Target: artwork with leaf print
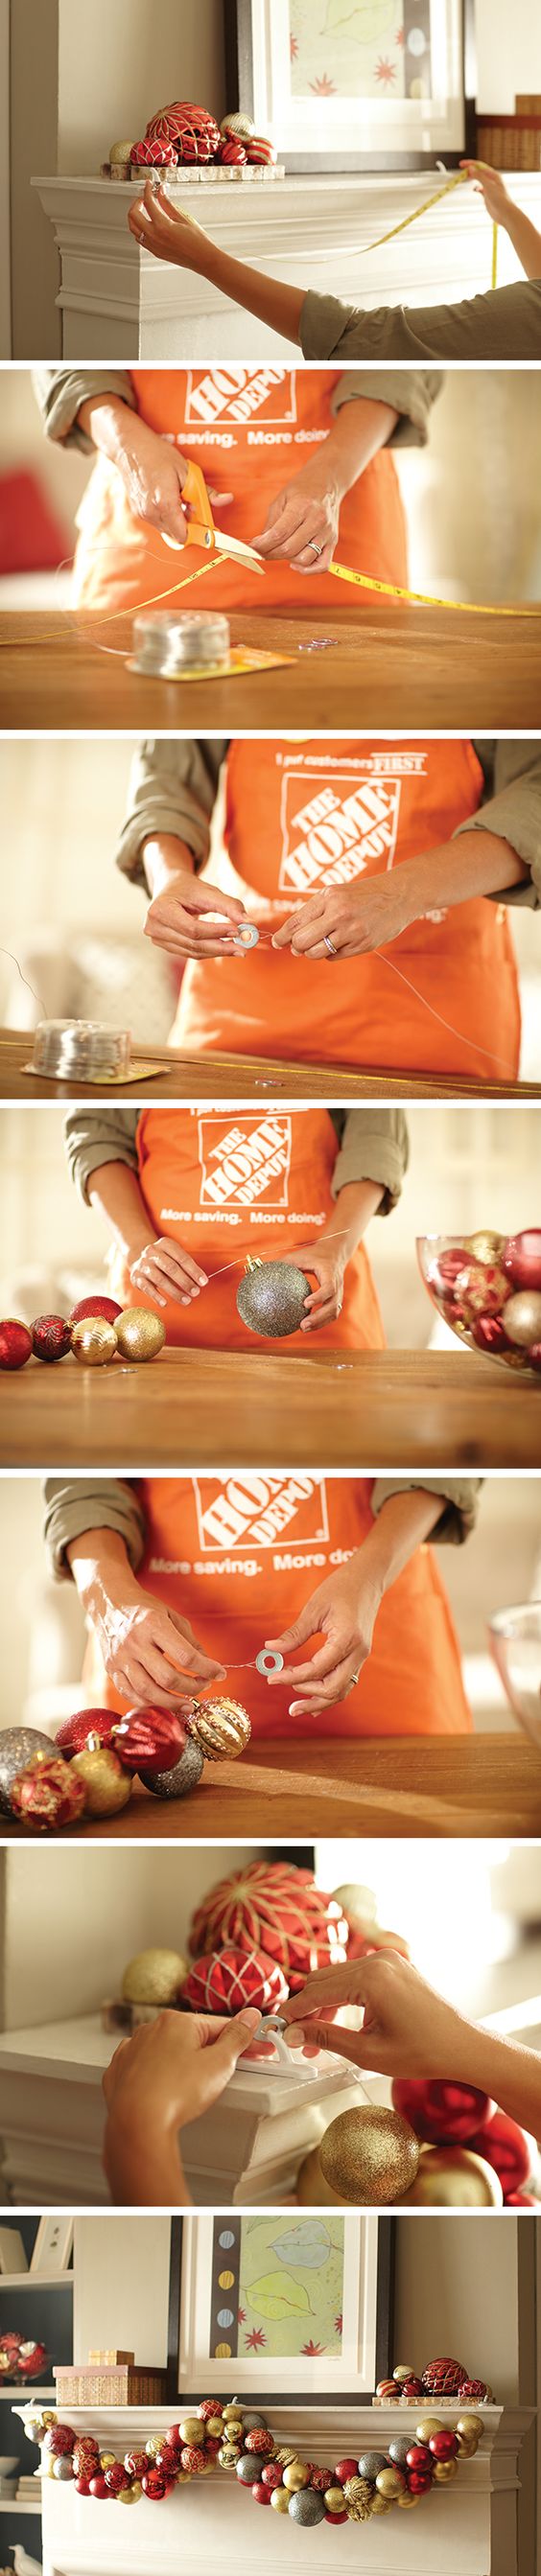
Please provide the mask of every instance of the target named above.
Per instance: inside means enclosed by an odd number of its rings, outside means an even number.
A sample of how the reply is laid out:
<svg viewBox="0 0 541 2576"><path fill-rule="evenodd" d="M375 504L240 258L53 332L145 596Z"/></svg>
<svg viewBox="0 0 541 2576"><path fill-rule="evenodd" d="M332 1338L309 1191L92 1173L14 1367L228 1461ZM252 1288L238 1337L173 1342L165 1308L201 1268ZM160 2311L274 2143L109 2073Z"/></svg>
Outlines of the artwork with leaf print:
<svg viewBox="0 0 541 2576"><path fill-rule="evenodd" d="M344 2223L342 2217L310 2216L303 2218L281 2216L279 2211L273 2216L243 2218L239 2225L235 2271L236 2315L229 2328L229 2339L239 2355L251 2355L255 2361L291 2357L341 2356L343 2339ZM230 2314L234 2304L231 2291Z"/></svg>

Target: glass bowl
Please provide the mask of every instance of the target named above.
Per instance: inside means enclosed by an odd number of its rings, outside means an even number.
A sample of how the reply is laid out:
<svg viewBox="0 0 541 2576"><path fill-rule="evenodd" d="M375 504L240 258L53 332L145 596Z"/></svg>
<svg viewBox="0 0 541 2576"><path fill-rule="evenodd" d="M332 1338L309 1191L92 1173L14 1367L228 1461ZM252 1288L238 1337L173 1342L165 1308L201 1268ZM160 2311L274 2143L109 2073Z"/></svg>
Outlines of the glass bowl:
<svg viewBox="0 0 541 2576"><path fill-rule="evenodd" d="M496 1614L487 1622L491 1650L511 1706L520 1724L537 1746L541 1748L541 1601L513 1606Z"/></svg>
<svg viewBox="0 0 541 2576"><path fill-rule="evenodd" d="M427 1235L416 1238L420 1272L434 1307L461 1343L514 1371L541 1378L541 1227L508 1237L488 1228L469 1235Z"/></svg>

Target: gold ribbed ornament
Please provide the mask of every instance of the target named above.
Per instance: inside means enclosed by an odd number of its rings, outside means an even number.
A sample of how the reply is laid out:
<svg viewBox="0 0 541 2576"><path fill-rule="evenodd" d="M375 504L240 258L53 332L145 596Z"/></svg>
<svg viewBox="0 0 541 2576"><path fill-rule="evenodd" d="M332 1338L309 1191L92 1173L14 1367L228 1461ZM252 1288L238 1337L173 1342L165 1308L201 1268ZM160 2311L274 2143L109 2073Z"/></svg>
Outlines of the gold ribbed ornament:
<svg viewBox="0 0 541 2576"><path fill-rule="evenodd" d="M92 1368L109 1365L117 1357L117 1343L113 1326L104 1319L99 1317L84 1319L74 1325L71 1331L71 1346L72 1354L78 1362Z"/></svg>
<svg viewBox="0 0 541 2576"><path fill-rule="evenodd" d="M189 1734L197 1744L206 1761L215 1762L225 1758L235 1760L247 1749L251 1736L251 1724L246 1709L237 1701L226 1697L194 1703L187 1714L186 1721Z"/></svg>

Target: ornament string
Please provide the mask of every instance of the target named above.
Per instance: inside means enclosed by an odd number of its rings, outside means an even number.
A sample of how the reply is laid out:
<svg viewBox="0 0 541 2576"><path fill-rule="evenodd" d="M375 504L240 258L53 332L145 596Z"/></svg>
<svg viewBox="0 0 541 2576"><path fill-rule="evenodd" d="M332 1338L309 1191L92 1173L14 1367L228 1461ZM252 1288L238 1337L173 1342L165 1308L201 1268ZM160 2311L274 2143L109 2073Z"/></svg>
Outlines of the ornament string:
<svg viewBox="0 0 541 2576"><path fill-rule="evenodd" d="M46 1016L46 1006L42 997L23 971L18 957L4 946L0 946L0 954L14 964L21 982L36 1002L41 1012Z"/></svg>

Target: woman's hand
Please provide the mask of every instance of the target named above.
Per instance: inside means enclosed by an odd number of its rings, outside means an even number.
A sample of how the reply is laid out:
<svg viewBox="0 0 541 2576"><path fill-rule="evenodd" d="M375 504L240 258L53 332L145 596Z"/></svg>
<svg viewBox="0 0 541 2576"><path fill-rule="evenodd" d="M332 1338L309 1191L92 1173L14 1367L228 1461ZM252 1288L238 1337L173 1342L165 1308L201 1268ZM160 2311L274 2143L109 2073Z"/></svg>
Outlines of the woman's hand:
<svg viewBox="0 0 541 2576"><path fill-rule="evenodd" d="M170 1300L188 1306L209 1283L208 1274L203 1272L199 1263L171 1237L151 1239L134 1258L128 1257L132 1288L140 1289L159 1306L164 1306Z"/></svg>
<svg viewBox="0 0 541 2576"><path fill-rule="evenodd" d="M193 2123L219 2099L241 2056L250 2049L262 2015L254 2008L246 2008L242 2014L229 2021L168 2011L159 2015L154 2022L138 2029L130 2040L121 2042L103 2079L107 2118L104 2141L104 2165L113 2200L118 2204L159 2206L184 2205L188 2199L178 2145L178 2133L187 2123Z"/></svg>
<svg viewBox="0 0 541 2576"><path fill-rule="evenodd" d="M231 929L248 918L242 901L201 880L190 870L181 870L170 878L166 887L150 901L144 923L144 934L153 944L180 959L207 960L236 952Z"/></svg>
<svg viewBox="0 0 541 2576"><path fill-rule="evenodd" d="M150 177L145 184L143 196L132 203L127 217L130 231L141 247L150 250L159 260L196 270L199 264L199 256L206 246L206 237L199 225L185 210L175 208L162 183L155 184Z"/></svg>
<svg viewBox="0 0 541 2576"><path fill-rule="evenodd" d="M268 1689L291 1684L297 1694L290 1704L289 1715L319 1714L341 1701L348 1695L371 1651L375 1621L382 1597L381 1584L369 1565L363 1580L358 1557L351 1564L329 1575L310 1596L298 1619L281 1635L265 1639L265 1645L286 1653L306 1643L314 1636L322 1634L326 1642L307 1662L286 1666L279 1674L268 1678Z"/></svg>
<svg viewBox="0 0 541 2576"><path fill-rule="evenodd" d="M477 2037L470 2024L427 1985L408 1960L397 1954L380 1952L358 1962L316 1972L282 2010L292 2044L319 2049L329 2047L359 2067L388 2077L472 2077L472 2057ZM358 2033L335 2024L334 2015L345 2003L364 2007L363 2029Z"/></svg>
<svg viewBox="0 0 541 2576"><path fill-rule="evenodd" d="M402 932L414 914L407 868L401 865L396 871L355 881L348 887L325 890L299 905L272 938L273 949L288 948L293 956L308 956L315 961L334 962L324 940L330 939L340 959L377 951L380 946L391 944Z"/></svg>
<svg viewBox="0 0 541 2576"><path fill-rule="evenodd" d="M92 1607L92 1626L108 1676L121 1697L132 1705L170 1705L173 1700L191 1695L192 1684L224 1678L224 1669L205 1654L198 1644L189 1621L144 1592L127 1570L122 1595L102 1592Z"/></svg>
<svg viewBox="0 0 541 2576"><path fill-rule="evenodd" d="M465 170L469 178L475 183L476 191L482 194L487 211L493 221L505 225L511 202L502 175L488 165L475 160L465 159L460 162L461 169Z"/></svg>
<svg viewBox="0 0 541 2576"><path fill-rule="evenodd" d="M280 1260L317 1276L318 1288L309 1292L305 1300L305 1314L300 1328L303 1333L315 1332L337 1319L341 1312L346 1255L343 1241L326 1238L280 1253Z"/></svg>
<svg viewBox="0 0 541 2576"><path fill-rule="evenodd" d="M187 535L187 517L182 505L182 487L185 476L184 460L173 447L124 404L121 433L116 443L113 460L121 475L130 509L136 517L174 541L177 546L184 547Z"/></svg>
<svg viewBox="0 0 541 2576"><path fill-rule="evenodd" d="M289 560L299 572L320 574L328 569L333 557L338 536L341 491L331 467L325 464L325 449L319 458L295 474L272 501L264 530L252 540L258 552L269 562Z"/></svg>

